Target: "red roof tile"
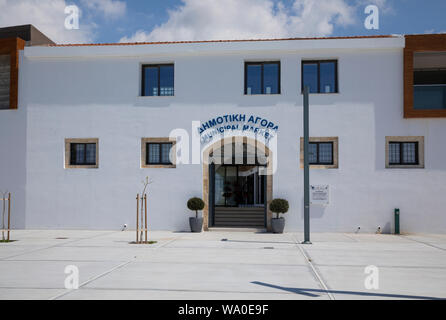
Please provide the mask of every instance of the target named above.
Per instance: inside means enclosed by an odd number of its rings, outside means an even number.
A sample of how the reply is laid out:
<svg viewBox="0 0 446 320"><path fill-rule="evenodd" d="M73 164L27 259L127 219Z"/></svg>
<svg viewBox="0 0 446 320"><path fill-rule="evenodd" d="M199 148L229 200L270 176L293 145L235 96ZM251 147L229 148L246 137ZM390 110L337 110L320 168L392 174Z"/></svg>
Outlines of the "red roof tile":
<svg viewBox="0 0 446 320"><path fill-rule="evenodd" d="M374 36L356 36L334 37L324 37L302 38L289 38L267 39L257 39L235 40L212 40L190 41L176 41L154 42L146 42L124 43L102 43L80 44L62 44L48 45L51 47L62 47L85 46L118 46L141 45L152 45L175 44L182 44L205 43L216 43L239 42L255 42L278 41L303 40L317 40L356 39L363 39L386 38L391 38L396 36L388 35L378 35Z"/></svg>

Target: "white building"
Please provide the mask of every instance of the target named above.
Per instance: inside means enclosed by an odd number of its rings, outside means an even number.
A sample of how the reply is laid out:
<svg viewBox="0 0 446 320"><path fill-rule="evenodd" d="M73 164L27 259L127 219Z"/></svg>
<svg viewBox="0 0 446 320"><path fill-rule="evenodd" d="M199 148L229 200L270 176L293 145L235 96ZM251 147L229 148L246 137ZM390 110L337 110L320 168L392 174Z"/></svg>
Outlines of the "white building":
<svg viewBox="0 0 446 320"><path fill-rule="evenodd" d="M223 41L133 44L30 46L18 51L18 101L16 109L0 110L0 191L7 189L13 193L13 224L16 228L39 229L119 229L125 224L135 226L136 194L142 190L142 180L148 175L151 181L148 197L150 230L188 230L188 217L193 215L186 207L187 200L194 196L202 197L206 202L204 227L243 226L270 227L271 214L264 204L274 198L286 198L290 204L290 211L285 215L287 231L303 230L303 178L301 142L303 131L301 88L309 84L313 92L310 96L311 184L329 186L329 204L311 206L311 230L316 231L354 232L359 226L363 232L375 232L380 226L384 232L393 232L394 208L401 209L401 231L445 233L446 229L446 77L446 35L424 35L247 41ZM192 146L199 127L206 130L200 136L199 151L205 160L219 159L218 136L206 141L212 130L231 125L224 131L235 140L247 143L247 161L253 160L256 142L249 133L258 128L258 147L271 143L265 154L274 173L263 178L257 165L234 165L182 164L177 160L195 162ZM167 155L172 145L176 155L170 164ZM199 126L192 129L193 121L201 121ZM237 143L235 157L241 156ZM188 138L179 138L186 130Z"/></svg>

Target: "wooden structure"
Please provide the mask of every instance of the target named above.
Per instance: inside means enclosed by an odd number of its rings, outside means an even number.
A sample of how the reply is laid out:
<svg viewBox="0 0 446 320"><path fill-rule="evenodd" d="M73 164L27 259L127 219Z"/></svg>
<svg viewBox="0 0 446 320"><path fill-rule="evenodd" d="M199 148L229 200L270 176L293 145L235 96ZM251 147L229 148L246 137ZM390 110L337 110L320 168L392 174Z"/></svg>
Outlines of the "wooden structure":
<svg viewBox="0 0 446 320"><path fill-rule="evenodd" d="M137 205L136 214L136 243L139 244L148 243L148 234L147 211L147 194L143 193L142 196L139 193L136 198ZM144 242L143 239L143 234L144 236Z"/></svg>

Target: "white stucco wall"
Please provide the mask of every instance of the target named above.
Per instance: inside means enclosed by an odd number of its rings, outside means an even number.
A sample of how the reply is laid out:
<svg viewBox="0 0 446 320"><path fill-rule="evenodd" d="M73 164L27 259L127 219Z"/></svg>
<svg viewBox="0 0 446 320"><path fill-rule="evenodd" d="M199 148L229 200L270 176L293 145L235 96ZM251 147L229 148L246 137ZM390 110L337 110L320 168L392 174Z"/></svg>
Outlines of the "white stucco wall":
<svg viewBox="0 0 446 320"><path fill-rule="evenodd" d="M118 229L125 223L134 226L136 193L142 188L141 180L147 175L153 180L148 197L150 229L187 230L189 213L185 205L188 198L202 195L202 165L179 166L175 169L140 169L140 137L166 137L175 128L191 129L191 120L206 121L219 115L245 113L267 118L279 125L278 170L274 176L274 196L290 200L290 211L286 216L288 230L303 230L303 170L299 168L299 139L302 135L301 59L338 59L339 81L339 94L311 95L311 137L339 136L339 169L325 170L311 170L311 184L330 184L331 204L325 208L312 206L311 230L353 232L359 225L363 231L375 232L379 225L386 231L393 231L393 208L401 208L401 228L403 232L446 232L446 176L445 119L403 119L403 40L399 39L368 40L310 41L286 43L234 44L151 46L48 48L26 48L20 71L20 109L16 112L0 113L1 146L10 146L15 163L10 157L2 161L1 174L19 188L26 182L26 193L22 191L22 203L26 203L25 228L63 228ZM426 169L385 169L385 136L407 136L425 136ZM272 96L244 96L244 62L252 60L281 60L281 94ZM175 62L175 97L139 97L141 63ZM99 169L64 170L64 138L99 138ZM17 130L17 143L12 144L3 138L12 129ZM16 174L2 164L13 162ZM11 120L24 125L12 128Z"/></svg>
<svg viewBox="0 0 446 320"><path fill-rule="evenodd" d="M20 108L16 110L0 110L0 197L2 197L3 193L10 192L12 197L11 204L11 228L24 228L25 224L26 198L25 194L26 180L26 122L27 120L25 108ZM2 203L0 200L0 219L3 211ZM7 223L7 208L5 214L5 227ZM22 78L19 78L20 86L23 86ZM19 97L19 105L21 102L21 97ZM22 62L22 54L19 61ZM2 222L0 221L0 229Z"/></svg>

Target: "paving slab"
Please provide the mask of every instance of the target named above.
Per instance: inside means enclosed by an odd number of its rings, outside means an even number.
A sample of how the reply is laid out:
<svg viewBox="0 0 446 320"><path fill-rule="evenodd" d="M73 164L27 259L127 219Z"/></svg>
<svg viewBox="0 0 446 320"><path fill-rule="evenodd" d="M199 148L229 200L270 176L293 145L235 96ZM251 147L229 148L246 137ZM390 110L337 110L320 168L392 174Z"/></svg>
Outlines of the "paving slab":
<svg viewBox="0 0 446 320"><path fill-rule="evenodd" d="M275 292L233 292L211 291L213 292L199 291L149 290L118 290L85 288L85 289L75 291L60 298L62 300L110 300L196 300L214 300L217 295L219 300L221 300L292 300L297 300L296 293L283 291L285 293ZM303 294L297 296L299 300L317 299L318 300L329 300L327 295L316 296ZM265 294L269 297L266 299Z"/></svg>
<svg viewBox="0 0 446 320"><path fill-rule="evenodd" d="M0 300L48 300L65 292L65 289L40 289L34 288L30 289L22 288L6 288L2 287L4 288L0 288Z"/></svg>
<svg viewBox="0 0 446 320"><path fill-rule="evenodd" d="M218 298L220 292L233 293L263 293L267 295L272 292L287 292L289 288L293 288L298 299L298 288L308 288L320 290L317 281L311 276L311 272L307 266L281 265L268 266L263 265L222 263L218 264L163 263L134 262L87 285L86 288L115 289L125 288L134 289L141 289L204 292L208 292L210 298ZM316 298L325 293L310 294L310 296ZM308 296L305 292L302 296ZM307 277L302 277L303 273ZM169 277L165 278L168 273Z"/></svg>
<svg viewBox="0 0 446 320"><path fill-rule="evenodd" d="M79 280L80 284L120 264L120 262L84 262L76 261L75 263L71 261L49 261L0 261L0 288L5 288L60 289L64 289L64 285L66 276L65 271L66 266L75 265L80 269Z"/></svg>
<svg viewBox="0 0 446 320"><path fill-rule="evenodd" d="M444 268L425 268L379 267L379 289L367 289L364 283L366 276L364 268L356 266L318 266L317 268L328 287L336 299L378 299L385 300L389 299L393 300L410 299L442 299L446 298L446 280Z"/></svg>

